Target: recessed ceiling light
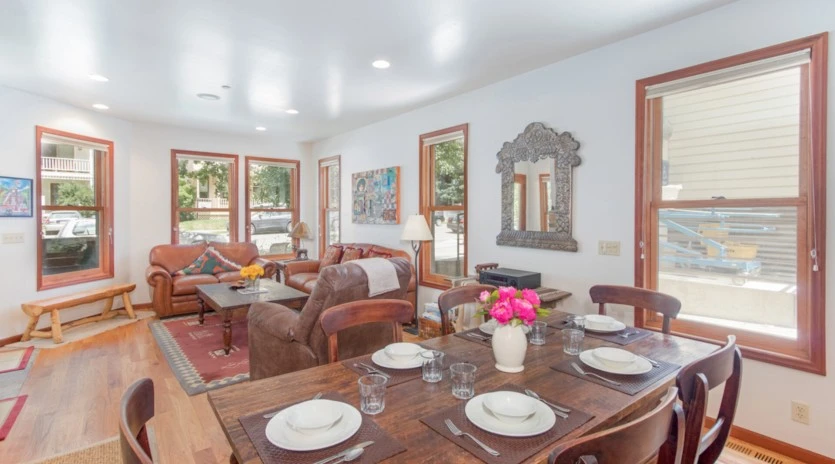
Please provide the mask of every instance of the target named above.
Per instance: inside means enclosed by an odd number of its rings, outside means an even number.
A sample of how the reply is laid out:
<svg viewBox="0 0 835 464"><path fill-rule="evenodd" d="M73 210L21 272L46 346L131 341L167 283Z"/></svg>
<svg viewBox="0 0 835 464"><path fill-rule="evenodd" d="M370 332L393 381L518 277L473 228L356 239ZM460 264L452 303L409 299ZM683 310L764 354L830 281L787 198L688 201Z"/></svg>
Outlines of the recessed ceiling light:
<svg viewBox="0 0 835 464"><path fill-rule="evenodd" d="M216 101L220 99L220 96L214 94L206 93L198 93L197 96L199 98L210 101Z"/></svg>
<svg viewBox="0 0 835 464"><path fill-rule="evenodd" d="M95 103L97 104L93 104L92 107L99 110L108 110L109 108L109 106L99 103Z"/></svg>
<svg viewBox="0 0 835 464"><path fill-rule="evenodd" d="M99 82L108 82L109 80L108 78L102 75L98 74L91 74L87 76L92 80Z"/></svg>
<svg viewBox="0 0 835 464"><path fill-rule="evenodd" d="M255 127L255 130L260 131L266 131L267 129L266 127L262 126L259 126Z"/></svg>
<svg viewBox="0 0 835 464"><path fill-rule="evenodd" d="M291 114L294 115L299 113L299 111L291 108L292 109L287 109L286 112L287 114Z"/></svg>
<svg viewBox="0 0 835 464"><path fill-rule="evenodd" d="M386 69L390 67L390 62L389 62L385 60L374 60L376 61L372 62L372 66L378 69Z"/></svg>

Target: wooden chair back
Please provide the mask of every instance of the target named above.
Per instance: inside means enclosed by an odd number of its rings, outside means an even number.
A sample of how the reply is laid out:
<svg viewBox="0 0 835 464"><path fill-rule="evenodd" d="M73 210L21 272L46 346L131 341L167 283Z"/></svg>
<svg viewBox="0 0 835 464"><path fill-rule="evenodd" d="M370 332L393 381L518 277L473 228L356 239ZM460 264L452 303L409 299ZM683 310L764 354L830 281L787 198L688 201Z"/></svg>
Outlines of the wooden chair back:
<svg viewBox="0 0 835 464"><path fill-rule="evenodd" d="M577 439L556 448L549 456L549 464L575 464L579 463L620 464L635 464L647 462L666 447L673 448L665 452L674 457L675 464L681 463L685 419L683 411L676 401L678 391L676 387L670 387L660 404L653 410L634 421Z"/></svg>
<svg viewBox="0 0 835 464"><path fill-rule="evenodd" d="M477 302L480 294L484 291L492 292L496 290L496 287L489 285L480 285L466 285L450 289L443 292L438 298L438 302L441 318L442 335L446 335L452 332L451 328L452 326L449 315L449 311L454 308L463 304L472 303ZM490 316L485 316L488 320Z"/></svg>
<svg viewBox="0 0 835 464"><path fill-rule="evenodd" d="M634 287L609 285L594 285L589 291L592 301L599 304L599 314L606 315L605 305L609 303L626 305L644 309L662 314L663 318L662 333L670 334L670 320L676 318L681 308L681 302L675 297L652 290Z"/></svg>
<svg viewBox="0 0 835 464"><path fill-rule="evenodd" d="M154 390L153 381L149 378L143 378L132 384L122 396L120 407L120 445L123 464L153 464L150 441L146 423L154 416Z"/></svg>
<svg viewBox="0 0 835 464"><path fill-rule="evenodd" d="M713 353L682 368L677 375L676 383L686 416L686 430L683 454L684 463L715 463L722 451L728 438L735 415L741 384L741 368L742 356L733 336L729 336L727 344ZM715 423L710 429L703 433L709 391L725 382L721 403Z"/></svg>
<svg viewBox="0 0 835 464"><path fill-rule="evenodd" d="M414 309L412 304L406 300L384 299L377 299L373 300L360 300L333 306L323 312L320 317L320 323L323 330L328 339L328 363L336 362L338 358L338 332L348 328L369 323L384 322L392 322L393 339L396 343L402 341L402 324L413 321Z"/></svg>

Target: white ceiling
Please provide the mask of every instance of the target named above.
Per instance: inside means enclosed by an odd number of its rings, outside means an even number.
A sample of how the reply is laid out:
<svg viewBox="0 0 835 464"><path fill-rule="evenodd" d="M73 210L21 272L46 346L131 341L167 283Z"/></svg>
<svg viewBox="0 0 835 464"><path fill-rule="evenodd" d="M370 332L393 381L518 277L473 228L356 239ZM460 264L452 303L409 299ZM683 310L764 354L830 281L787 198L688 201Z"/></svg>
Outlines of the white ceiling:
<svg viewBox="0 0 835 464"><path fill-rule="evenodd" d="M122 118L229 132L256 134L254 126L266 126L269 132L301 140L318 139L356 128L559 60L728 3L733 0L166 0L2 0L0 27L0 83L88 109L95 102L110 105L108 113ZM382 58L393 63L387 71L372 68L371 61ZM218 94L222 99L213 103L194 96L202 92ZM109 77L108 83L95 82L86 77L93 72ZM287 108L299 109L299 115L285 114Z"/></svg>

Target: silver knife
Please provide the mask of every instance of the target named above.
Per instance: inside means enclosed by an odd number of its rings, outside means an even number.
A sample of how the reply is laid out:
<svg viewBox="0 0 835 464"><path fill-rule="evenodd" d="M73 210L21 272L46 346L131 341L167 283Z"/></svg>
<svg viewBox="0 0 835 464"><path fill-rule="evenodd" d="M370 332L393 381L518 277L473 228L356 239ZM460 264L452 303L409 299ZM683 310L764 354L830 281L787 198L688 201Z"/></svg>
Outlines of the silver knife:
<svg viewBox="0 0 835 464"><path fill-rule="evenodd" d="M640 354L635 353L635 355L646 360L647 361L654 367L660 367L660 364L657 362L647 357Z"/></svg>
<svg viewBox="0 0 835 464"><path fill-rule="evenodd" d="M374 444L374 441L366 441L354 446L349 447L346 449L336 454L316 462L313 464L325 464L333 460L344 456L350 451L356 448L364 448Z"/></svg>

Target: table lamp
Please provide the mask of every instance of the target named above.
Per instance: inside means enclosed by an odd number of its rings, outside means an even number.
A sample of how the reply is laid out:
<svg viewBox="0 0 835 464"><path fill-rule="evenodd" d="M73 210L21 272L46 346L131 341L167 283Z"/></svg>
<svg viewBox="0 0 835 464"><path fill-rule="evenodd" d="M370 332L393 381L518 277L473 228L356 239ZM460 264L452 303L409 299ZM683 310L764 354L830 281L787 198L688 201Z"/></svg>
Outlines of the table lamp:
<svg viewBox="0 0 835 464"><path fill-rule="evenodd" d="M299 239L301 243L300 247L296 249L296 259L308 259L308 253L307 249L303 248L303 240L310 239L310 228L306 223L302 221L295 226L290 233L290 237L294 239Z"/></svg>
<svg viewBox="0 0 835 464"><path fill-rule="evenodd" d="M415 259L416 297L415 305L414 326L403 329L417 336L417 320L418 316L417 297L419 293L420 279L419 264L418 257L424 241L433 241L433 236L424 215L409 215L401 236L401 240L410 241L415 254L414 261Z"/></svg>

